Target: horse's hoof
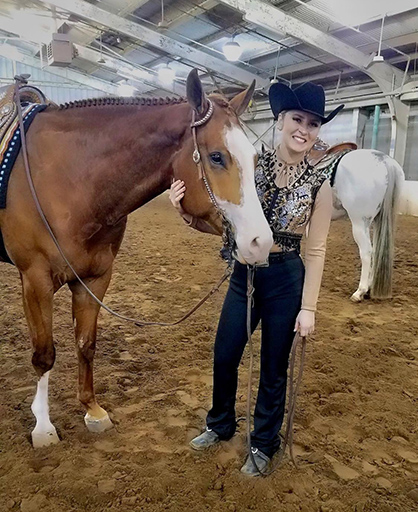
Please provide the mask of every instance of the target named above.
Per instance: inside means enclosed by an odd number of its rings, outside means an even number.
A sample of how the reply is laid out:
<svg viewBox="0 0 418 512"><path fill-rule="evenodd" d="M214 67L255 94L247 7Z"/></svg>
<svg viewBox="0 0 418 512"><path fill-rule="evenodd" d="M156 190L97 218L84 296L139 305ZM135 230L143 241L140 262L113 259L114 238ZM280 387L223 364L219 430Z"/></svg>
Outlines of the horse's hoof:
<svg viewBox="0 0 418 512"><path fill-rule="evenodd" d="M33 447L38 448L46 447L51 445L59 443L59 438L56 431L55 427L52 426L48 431L44 432L36 432L36 428L31 434Z"/></svg>
<svg viewBox="0 0 418 512"><path fill-rule="evenodd" d="M358 303L362 301L362 296L361 296L356 293L354 293L350 298L351 301L355 303Z"/></svg>
<svg viewBox="0 0 418 512"><path fill-rule="evenodd" d="M85 423L89 431L95 433L101 433L112 428L113 428L113 424L109 417L107 413L101 418L96 418L92 417L88 412L84 418Z"/></svg>

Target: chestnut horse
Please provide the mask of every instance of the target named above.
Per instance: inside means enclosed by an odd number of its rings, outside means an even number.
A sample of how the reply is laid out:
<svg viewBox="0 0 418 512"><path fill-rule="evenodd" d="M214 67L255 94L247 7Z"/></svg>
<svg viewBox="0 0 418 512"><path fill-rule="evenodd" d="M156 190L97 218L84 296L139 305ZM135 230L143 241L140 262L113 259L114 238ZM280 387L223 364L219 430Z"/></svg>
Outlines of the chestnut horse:
<svg viewBox="0 0 418 512"><path fill-rule="evenodd" d="M244 112L253 94L254 84L228 102L220 96L213 96L210 103L204 93L197 73L194 69L187 78L187 101L160 101L156 104L139 104L133 99L126 100L104 99L92 106L90 101L81 101L62 108L49 107L36 116L27 135L27 147L32 178L42 208L65 255L83 281L101 301L110 283L113 262L121 244L129 214L170 187L172 179L181 179L186 183L188 192L183 202L184 209L194 216L204 218L221 234L222 224L192 158L195 147L191 127L193 110L197 122L204 119L212 102L213 112L208 120L196 128L197 141L205 173L217 203L232 226L238 250L247 263L253 264L266 261L272 242L271 233L257 197L254 184L255 150L246 137L237 118ZM24 308L33 349L32 363L39 379L32 409L37 421L31 438L35 447L58 443L56 431L50 420L48 402L48 375L54 364L55 352L52 329L53 294L66 283L72 292L72 309L79 368L78 396L87 411L85 421L89 430L99 432L112 426L109 416L96 401L93 383L93 363L96 341L97 318L100 307L76 279L74 274L60 255L41 219L30 191L21 152L10 177L6 209L0 211L0 227L8 257L19 270L22 284Z"/></svg>

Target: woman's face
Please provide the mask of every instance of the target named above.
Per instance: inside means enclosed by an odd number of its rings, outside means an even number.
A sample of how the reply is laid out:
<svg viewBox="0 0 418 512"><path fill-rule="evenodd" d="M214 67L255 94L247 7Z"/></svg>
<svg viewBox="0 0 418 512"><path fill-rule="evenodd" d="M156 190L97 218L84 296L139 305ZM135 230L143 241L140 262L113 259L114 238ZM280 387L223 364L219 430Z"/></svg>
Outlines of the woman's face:
<svg viewBox="0 0 418 512"><path fill-rule="evenodd" d="M291 110L279 115L278 122L278 127L282 134L281 146L285 145L289 153L305 153L311 149L318 135L321 125L321 121L318 116L303 111Z"/></svg>

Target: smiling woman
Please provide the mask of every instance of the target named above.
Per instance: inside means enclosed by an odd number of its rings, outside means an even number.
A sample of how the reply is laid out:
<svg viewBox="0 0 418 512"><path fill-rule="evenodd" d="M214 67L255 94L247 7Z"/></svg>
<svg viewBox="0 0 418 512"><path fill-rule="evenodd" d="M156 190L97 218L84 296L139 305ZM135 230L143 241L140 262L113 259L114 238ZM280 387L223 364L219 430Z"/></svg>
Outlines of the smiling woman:
<svg viewBox="0 0 418 512"><path fill-rule="evenodd" d="M278 149L279 154L284 161L291 161L298 158L300 154L310 150L317 138L321 125L321 120L317 115L297 110L293 110L279 113L278 128L282 133L282 142Z"/></svg>
<svg viewBox="0 0 418 512"><path fill-rule="evenodd" d="M330 184L326 176L309 163L307 155L316 141L321 125L329 121L342 109L341 105L325 118L324 112L325 98L323 88L308 82L294 91L282 84L274 84L270 89L270 102L274 117L278 120L277 127L282 133L282 142L277 149L265 152L260 156L255 175L256 188L262 208L273 234L273 244L267 265L255 269L253 304L251 315L252 330L262 320L262 338L260 386L254 416L254 430L251 436L252 451L241 471L248 476L256 476L268 470L271 458L280 447L279 433L284 415L288 358L295 330L304 337L314 331L315 313L324 263L326 241L332 213L332 196ZM246 317L247 270L238 256L223 307L215 343L213 405L207 416L206 430L190 442L193 449L203 450L234 435L236 427L235 414L235 395L237 387L238 366L247 340ZM225 139L229 155L210 155L216 166L222 166L222 160L233 154L244 170L250 168L250 152L243 152L244 142L238 131L229 130ZM170 197L174 206L184 215L180 201L188 199L184 183L178 181L172 184ZM300 241L309 221L310 226L306 244L305 267L300 257ZM185 220L198 230L210 232L210 227L189 217ZM243 175L243 186L250 186Z"/></svg>

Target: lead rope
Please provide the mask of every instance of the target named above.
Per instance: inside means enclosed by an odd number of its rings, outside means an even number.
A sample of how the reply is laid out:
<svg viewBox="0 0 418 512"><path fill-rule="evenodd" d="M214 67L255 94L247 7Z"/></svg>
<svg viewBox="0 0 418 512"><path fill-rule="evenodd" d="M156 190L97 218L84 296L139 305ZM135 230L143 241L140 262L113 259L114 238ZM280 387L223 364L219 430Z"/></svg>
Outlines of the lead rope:
<svg viewBox="0 0 418 512"><path fill-rule="evenodd" d="M173 326L178 324L190 316L214 293L218 290L222 284L231 275L231 269L230 265L225 271L224 274L215 286L190 310L181 319L171 322L158 322L142 321L117 313L101 301L88 287L78 275L74 268L65 255L44 213L37 195L30 170L27 151L26 138L20 99L19 84L23 84L27 83L28 75L15 76L14 96L17 108L21 138L22 152L26 174L30 190L32 195L38 212L42 220L58 251L66 264L73 273L75 277L91 297L107 312L120 319L133 323L138 326ZM213 104L208 100L210 106L208 111L204 118L192 125L192 132L195 130L194 126L198 126L208 121L213 111ZM212 202L212 195L209 184L207 184L208 192ZM197 136L194 132L194 142ZM195 150L198 148L195 141Z"/></svg>
<svg viewBox="0 0 418 512"><path fill-rule="evenodd" d="M287 445L289 448L290 457L295 467L298 469L298 465L295 458L293 448L293 426L296 407L296 401L303 374L306 350L306 337L301 337L297 331L294 337L290 354L289 371L289 381L288 406L285 435L275 462L269 469L264 470L260 470L256 462L251 447L251 406L252 384L253 362L254 358L253 351L251 321L251 312L253 304L254 284L254 278L255 270L254 266L247 265L247 336L249 351L249 371L247 391L246 424L247 446L248 454L259 475L263 476L267 476L274 472L283 459ZM301 343L301 351L298 375L294 383L294 373L297 349Z"/></svg>

